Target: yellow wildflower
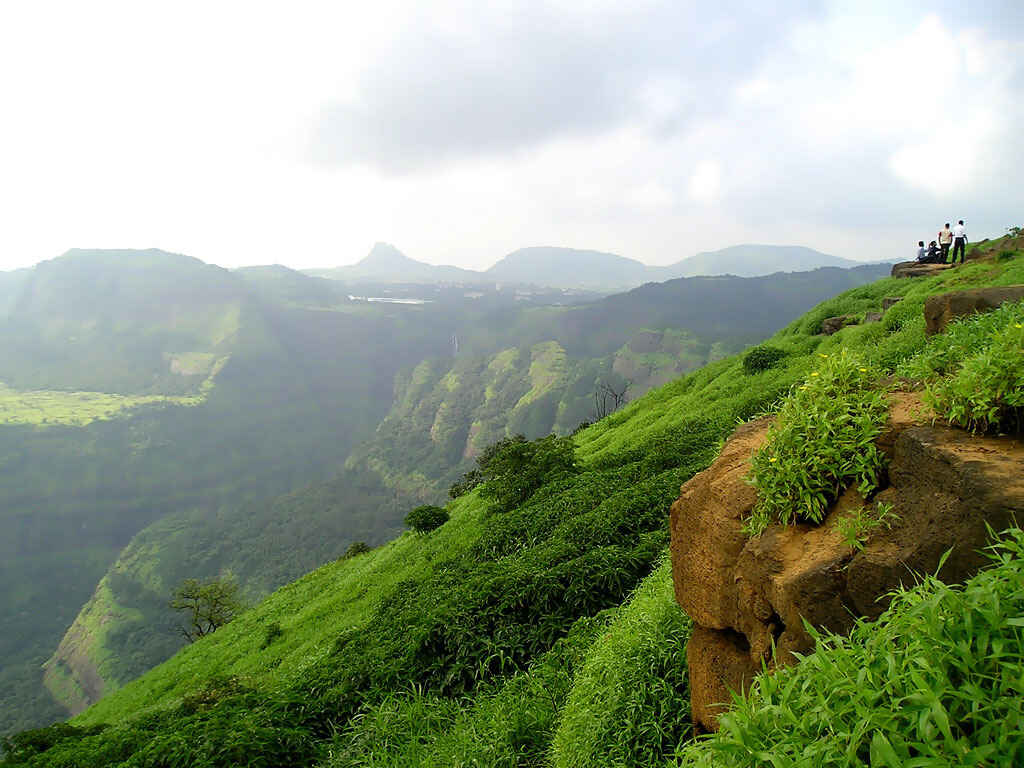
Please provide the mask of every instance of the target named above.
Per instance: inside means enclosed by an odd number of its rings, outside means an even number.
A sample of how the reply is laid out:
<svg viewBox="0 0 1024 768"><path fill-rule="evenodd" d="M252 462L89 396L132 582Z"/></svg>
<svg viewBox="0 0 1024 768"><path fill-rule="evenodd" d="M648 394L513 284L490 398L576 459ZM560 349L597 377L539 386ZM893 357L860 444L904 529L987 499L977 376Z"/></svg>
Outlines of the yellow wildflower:
<svg viewBox="0 0 1024 768"><path fill-rule="evenodd" d="M774 457L769 458L769 463L773 463L777 461L778 460L777 457L776 457L772 456Z"/></svg>
<svg viewBox="0 0 1024 768"><path fill-rule="evenodd" d="M1015 326L1017 328L1024 328L1024 324L1023 326L1021 323L1016 323Z"/></svg>
<svg viewBox="0 0 1024 768"><path fill-rule="evenodd" d="M816 377L820 375L819 374L818 372L812 372L811 375L812 377Z"/></svg>
<svg viewBox="0 0 1024 768"><path fill-rule="evenodd" d="M862 367L858 369L861 372L867 372L867 368Z"/></svg>
<svg viewBox="0 0 1024 768"><path fill-rule="evenodd" d="M828 355L827 354L819 353L819 357L827 359L828 357Z"/></svg>

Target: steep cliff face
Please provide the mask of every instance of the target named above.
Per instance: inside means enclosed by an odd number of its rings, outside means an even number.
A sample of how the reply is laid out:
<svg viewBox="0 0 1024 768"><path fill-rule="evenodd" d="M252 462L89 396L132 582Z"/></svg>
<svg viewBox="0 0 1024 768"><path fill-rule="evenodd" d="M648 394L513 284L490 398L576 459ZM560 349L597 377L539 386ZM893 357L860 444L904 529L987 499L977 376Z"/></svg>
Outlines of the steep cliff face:
<svg viewBox="0 0 1024 768"><path fill-rule="evenodd" d="M877 617L885 607L887 593L921 573L934 573L941 563L940 575L948 581L963 581L984 563L980 552L988 538L987 526L999 530L1024 511L1024 444L1016 437L978 437L960 430L923 423L915 394L893 394L888 429L879 439L880 448L889 456L888 483L869 503L853 489L840 496L821 525L771 526L758 537L746 537L741 526L756 502L756 491L746 482L751 454L763 444L770 422L767 418L741 426L726 444L717 461L685 485L671 512L673 576L677 600L698 625L688 646L693 718L699 728L713 731L730 693L746 686L760 667L790 664L814 646L804 622L836 632L848 632L857 616ZM859 507L889 503L898 517L888 529L879 528L859 550L850 546L838 528L839 520Z"/></svg>

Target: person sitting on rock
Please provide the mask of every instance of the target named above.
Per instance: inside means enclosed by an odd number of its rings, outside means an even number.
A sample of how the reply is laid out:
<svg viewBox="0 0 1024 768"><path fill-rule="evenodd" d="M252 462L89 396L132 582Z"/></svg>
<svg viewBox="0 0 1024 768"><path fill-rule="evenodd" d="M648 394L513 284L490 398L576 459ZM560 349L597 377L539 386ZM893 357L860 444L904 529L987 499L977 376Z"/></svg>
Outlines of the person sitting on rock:
<svg viewBox="0 0 1024 768"><path fill-rule="evenodd" d="M934 240L930 242L925 258L921 260L921 263L932 263L936 264L945 263L945 258L937 244Z"/></svg>
<svg viewBox="0 0 1024 768"><path fill-rule="evenodd" d="M916 261L923 262L927 256L927 250L925 247L924 241L919 241L918 245L918 249L916 257Z"/></svg>

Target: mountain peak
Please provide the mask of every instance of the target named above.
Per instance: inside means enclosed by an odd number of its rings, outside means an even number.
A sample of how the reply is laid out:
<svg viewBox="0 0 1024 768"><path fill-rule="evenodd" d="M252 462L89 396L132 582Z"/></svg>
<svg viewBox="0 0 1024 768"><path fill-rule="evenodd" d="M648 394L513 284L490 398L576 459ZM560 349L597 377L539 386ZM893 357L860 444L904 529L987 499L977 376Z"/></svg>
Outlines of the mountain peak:
<svg viewBox="0 0 1024 768"><path fill-rule="evenodd" d="M411 263L420 263L408 257L391 244L383 242L376 242L368 254L356 266L365 267L392 268L407 265Z"/></svg>

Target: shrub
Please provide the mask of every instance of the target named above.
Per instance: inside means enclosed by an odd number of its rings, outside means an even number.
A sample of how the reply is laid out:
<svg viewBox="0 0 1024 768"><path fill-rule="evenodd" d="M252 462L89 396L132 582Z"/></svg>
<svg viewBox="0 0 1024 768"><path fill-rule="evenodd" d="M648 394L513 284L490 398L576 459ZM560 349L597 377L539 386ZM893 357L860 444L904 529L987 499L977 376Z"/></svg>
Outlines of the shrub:
<svg viewBox="0 0 1024 768"><path fill-rule="evenodd" d="M372 549L369 545L362 541L356 541L351 543L344 553L343 558L348 559L370 552Z"/></svg>
<svg viewBox="0 0 1024 768"><path fill-rule="evenodd" d="M59 722L47 727L27 730L16 734L0 738L0 755L4 758L0 765L9 762L13 764L24 761L38 754L45 752L61 742L73 743L106 730L107 725L100 725L84 727L76 727L63 722Z"/></svg>
<svg viewBox="0 0 1024 768"><path fill-rule="evenodd" d="M810 374L805 383L795 388L781 406L763 447L753 455L751 482L758 490L758 501L746 526L749 533L757 535L774 520L785 524L800 521L820 523L828 507L850 483L857 482L862 493L866 495L876 488L884 457L873 441L881 433L888 411L886 399L878 384L879 372L844 349L841 353L825 356L821 367Z"/></svg>
<svg viewBox="0 0 1024 768"><path fill-rule="evenodd" d="M428 533L438 528L449 520L449 514L444 508L432 505L422 505L415 508L408 513L404 521L405 525L418 533Z"/></svg>
<svg viewBox="0 0 1024 768"><path fill-rule="evenodd" d="M495 444L493 452L480 458L480 471L484 481L481 488L480 495L491 502L497 511L507 511L520 505L544 484L576 472L575 457L575 445L571 438L550 435L534 441L527 441L520 436Z"/></svg>
<svg viewBox="0 0 1024 768"><path fill-rule="evenodd" d="M751 375L767 370L773 367L787 355L786 351L779 348L767 345L761 345L753 347L743 358L743 369L746 374Z"/></svg>
<svg viewBox="0 0 1024 768"><path fill-rule="evenodd" d="M265 628L262 648L267 648L276 640L284 634L284 631L279 622L273 621L268 624Z"/></svg>

